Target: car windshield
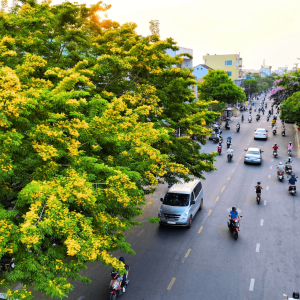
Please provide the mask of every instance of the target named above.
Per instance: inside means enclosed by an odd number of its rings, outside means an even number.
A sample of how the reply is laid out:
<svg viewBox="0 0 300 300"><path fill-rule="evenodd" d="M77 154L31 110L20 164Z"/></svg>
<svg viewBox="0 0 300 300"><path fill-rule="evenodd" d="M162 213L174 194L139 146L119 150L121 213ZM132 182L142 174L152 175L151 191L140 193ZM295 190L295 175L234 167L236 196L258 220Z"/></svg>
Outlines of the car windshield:
<svg viewBox="0 0 300 300"><path fill-rule="evenodd" d="M259 155L260 154L259 151L255 151L251 150L253 151L248 151L248 154Z"/></svg>
<svg viewBox="0 0 300 300"><path fill-rule="evenodd" d="M164 199L163 204L171 206L188 206L189 204L189 195L187 194L169 193L167 193Z"/></svg>
<svg viewBox="0 0 300 300"><path fill-rule="evenodd" d="M257 133L264 133L266 131L264 130L256 130Z"/></svg>

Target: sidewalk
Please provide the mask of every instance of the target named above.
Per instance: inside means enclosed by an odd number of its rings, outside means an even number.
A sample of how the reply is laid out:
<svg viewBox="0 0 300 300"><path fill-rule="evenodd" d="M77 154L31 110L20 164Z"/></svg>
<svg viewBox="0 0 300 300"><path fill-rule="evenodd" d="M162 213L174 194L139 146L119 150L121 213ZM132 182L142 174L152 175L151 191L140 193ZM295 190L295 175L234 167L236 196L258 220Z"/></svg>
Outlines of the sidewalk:
<svg viewBox="0 0 300 300"><path fill-rule="evenodd" d="M299 159L300 157L300 146L299 142L300 138L300 130L299 132L296 124L293 124L294 133L295 139L295 144L297 151L297 155Z"/></svg>

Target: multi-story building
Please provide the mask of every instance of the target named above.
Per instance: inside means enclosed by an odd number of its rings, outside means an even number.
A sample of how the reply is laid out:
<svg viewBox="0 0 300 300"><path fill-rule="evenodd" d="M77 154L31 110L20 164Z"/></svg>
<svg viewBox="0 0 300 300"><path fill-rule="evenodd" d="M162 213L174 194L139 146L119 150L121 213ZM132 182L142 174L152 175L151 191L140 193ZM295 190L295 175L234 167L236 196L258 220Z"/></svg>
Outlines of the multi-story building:
<svg viewBox="0 0 300 300"><path fill-rule="evenodd" d="M198 64L200 65L195 66L193 71L193 75L196 77L196 81L198 82L202 82L203 80L202 78L206 75L207 75L209 70L213 70L212 68L208 67L209 66L202 64ZM193 88L193 89L195 93L196 98L198 98L198 87L196 84Z"/></svg>
<svg viewBox="0 0 300 300"><path fill-rule="evenodd" d="M193 57L193 49L186 48L182 47L177 47L180 49L175 51L171 49L167 49L167 54L173 57L182 53L186 53L192 55ZM177 67L182 68L193 68L193 59L190 58L186 56L181 56L181 58L183 58L181 65L177 65Z"/></svg>
<svg viewBox="0 0 300 300"><path fill-rule="evenodd" d="M239 54L216 55L212 55L206 54L208 55L203 56L204 62L204 64L210 67L215 70L225 70L232 80L241 79L242 77L242 59Z"/></svg>

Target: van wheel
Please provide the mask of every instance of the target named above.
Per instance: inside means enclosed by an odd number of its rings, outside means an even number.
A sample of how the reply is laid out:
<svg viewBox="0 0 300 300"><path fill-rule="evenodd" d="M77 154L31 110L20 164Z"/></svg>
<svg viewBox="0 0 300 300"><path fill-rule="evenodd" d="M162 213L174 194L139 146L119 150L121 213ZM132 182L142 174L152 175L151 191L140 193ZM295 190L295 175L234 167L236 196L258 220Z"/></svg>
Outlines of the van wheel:
<svg viewBox="0 0 300 300"><path fill-rule="evenodd" d="M188 225L188 228L191 228L193 220L191 215L190 217Z"/></svg>
<svg viewBox="0 0 300 300"><path fill-rule="evenodd" d="M202 210L203 206L203 199L201 199L201 204L200 202L199 210Z"/></svg>

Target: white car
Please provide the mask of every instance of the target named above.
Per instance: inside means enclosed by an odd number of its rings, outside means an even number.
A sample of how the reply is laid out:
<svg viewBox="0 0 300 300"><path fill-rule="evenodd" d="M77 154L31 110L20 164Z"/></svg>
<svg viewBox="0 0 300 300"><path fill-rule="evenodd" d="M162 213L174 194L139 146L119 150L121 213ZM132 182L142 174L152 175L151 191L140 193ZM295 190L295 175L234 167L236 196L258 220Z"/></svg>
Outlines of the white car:
<svg viewBox="0 0 300 300"><path fill-rule="evenodd" d="M266 129L262 128L258 128L255 130L254 139L263 139L267 140L268 136L267 132L268 134L268 131Z"/></svg>

